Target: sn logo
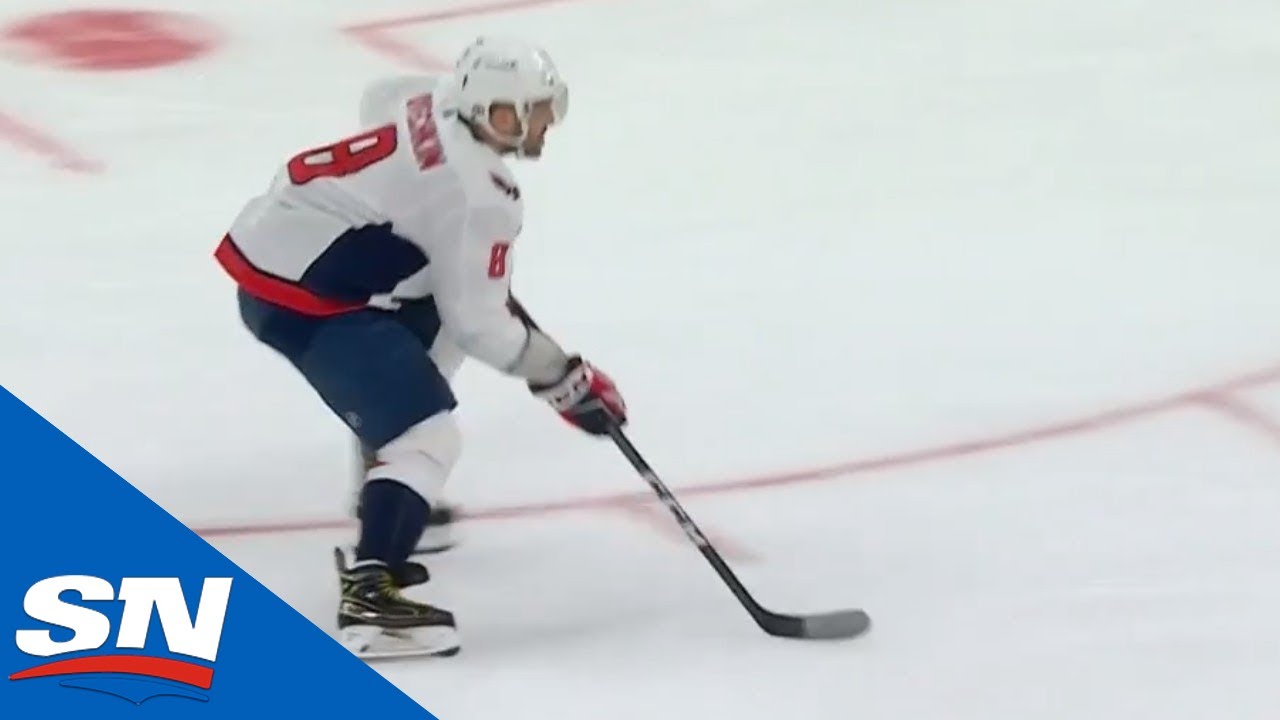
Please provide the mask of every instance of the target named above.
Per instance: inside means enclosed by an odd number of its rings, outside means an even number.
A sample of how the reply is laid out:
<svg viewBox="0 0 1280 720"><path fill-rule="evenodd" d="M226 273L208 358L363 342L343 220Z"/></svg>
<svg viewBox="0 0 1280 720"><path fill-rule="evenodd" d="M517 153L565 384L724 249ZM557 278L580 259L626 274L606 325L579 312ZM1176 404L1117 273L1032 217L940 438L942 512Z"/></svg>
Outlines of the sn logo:
<svg viewBox="0 0 1280 720"><path fill-rule="evenodd" d="M49 629L19 629L15 637L18 650L43 659L101 649L111 637L112 623L106 615L88 607L62 599L65 594L78 593L81 603L120 600L123 605L114 647L118 650L144 650L154 615L158 615L162 633L170 653L213 663L216 659L222 635L233 578L205 578L193 621L178 578L122 578L118 593L109 581L89 575L68 575L45 579L32 586L24 596L24 611L33 620L71 631L69 639L56 639ZM136 653L120 654L91 653L47 662L10 675L11 681L58 676L74 676L62 680L60 685L104 692L138 703L160 695L173 695L205 701L209 698L191 688L210 689L214 668L182 660Z"/></svg>

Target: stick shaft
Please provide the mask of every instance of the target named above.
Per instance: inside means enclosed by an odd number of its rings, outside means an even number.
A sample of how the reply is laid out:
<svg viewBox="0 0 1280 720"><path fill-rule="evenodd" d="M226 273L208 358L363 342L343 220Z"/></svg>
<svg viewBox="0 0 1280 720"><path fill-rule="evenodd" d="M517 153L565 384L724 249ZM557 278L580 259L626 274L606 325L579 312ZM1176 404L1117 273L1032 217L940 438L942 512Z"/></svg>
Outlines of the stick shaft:
<svg viewBox="0 0 1280 720"><path fill-rule="evenodd" d="M610 437L639 474L673 515L690 541L696 545L709 563L739 601L759 622L761 614L766 612L750 594L695 522L683 508L668 487L648 464L619 426L613 425L610 429Z"/></svg>

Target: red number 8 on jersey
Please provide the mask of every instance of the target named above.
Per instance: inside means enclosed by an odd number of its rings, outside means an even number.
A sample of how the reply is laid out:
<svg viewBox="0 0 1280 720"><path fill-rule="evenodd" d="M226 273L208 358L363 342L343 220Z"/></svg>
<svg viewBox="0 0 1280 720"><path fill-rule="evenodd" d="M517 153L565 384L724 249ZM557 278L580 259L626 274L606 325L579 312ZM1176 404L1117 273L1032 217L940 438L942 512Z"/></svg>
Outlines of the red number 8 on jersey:
<svg viewBox="0 0 1280 720"><path fill-rule="evenodd" d="M510 243L504 242L495 242L491 248L488 270L488 277L492 279L496 279L504 277L507 271L507 257L510 247Z"/></svg>
<svg viewBox="0 0 1280 720"><path fill-rule="evenodd" d="M290 179L295 185L302 185L321 177L342 177L359 171L393 154L397 147L396 125L387 125L326 146L309 150L292 157L287 166Z"/></svg>

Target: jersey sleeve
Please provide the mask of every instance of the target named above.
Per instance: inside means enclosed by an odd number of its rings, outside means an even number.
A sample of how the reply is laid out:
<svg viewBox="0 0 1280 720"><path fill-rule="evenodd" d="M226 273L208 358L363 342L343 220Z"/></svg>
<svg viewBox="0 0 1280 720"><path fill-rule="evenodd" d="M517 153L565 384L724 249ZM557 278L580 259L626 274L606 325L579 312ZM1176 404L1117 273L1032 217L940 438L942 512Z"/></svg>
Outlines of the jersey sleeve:
<svg viewBox="0 0 1280 720"><path fill-rule="evenodd" d="M456 343L469 355L501 371L511 373L520 365L529 343L530 333L520 321L512 316L507 306L511 278L510 238L504 236L505 216L500 208L483 206L468 208L464 205L455 209L440 227L440 242L434 243L430 259L435 301L444 326L450 329Z"/></svg>

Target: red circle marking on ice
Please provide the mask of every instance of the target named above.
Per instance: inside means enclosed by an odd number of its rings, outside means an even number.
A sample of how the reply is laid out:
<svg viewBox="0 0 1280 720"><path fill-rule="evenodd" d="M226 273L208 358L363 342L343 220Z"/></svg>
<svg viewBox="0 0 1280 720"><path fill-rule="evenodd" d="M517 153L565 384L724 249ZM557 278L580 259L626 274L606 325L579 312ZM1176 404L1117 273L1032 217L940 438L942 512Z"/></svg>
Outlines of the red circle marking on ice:
<svg viewBox="0 0 1280 720"><path fill-rule="evenodd" d="M5 51L28 61L69 69L106 71L153 68L190 60L210 52L219 43L219 34L211 23L194 16L180 13L133 10L74 10L30 16L11 24L1 34Z"/></svg>

